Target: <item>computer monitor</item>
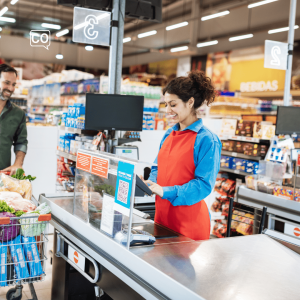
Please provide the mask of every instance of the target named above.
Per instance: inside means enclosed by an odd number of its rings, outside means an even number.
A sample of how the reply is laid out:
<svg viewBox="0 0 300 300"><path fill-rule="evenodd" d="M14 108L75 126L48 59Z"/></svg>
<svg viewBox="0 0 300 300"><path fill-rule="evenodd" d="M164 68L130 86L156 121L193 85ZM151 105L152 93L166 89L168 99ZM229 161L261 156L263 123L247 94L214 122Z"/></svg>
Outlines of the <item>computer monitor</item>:
<svg viewBox="0 0 300 300"><path fill-rule="evenodd" d="M300 107L286 106L278 106L277 112L276 131L276 135L283 134L294 134L292 133L300 134Z"/></svg>
<svg viewBox="0 0 300 300"><path fill-rule="evenodd" d="M144 97L142 96L121 95L109 94L97 94L87 93L86 96L85 128L87 130L113 130L136 131L142 131L143 121L143 115Z"/></svg>

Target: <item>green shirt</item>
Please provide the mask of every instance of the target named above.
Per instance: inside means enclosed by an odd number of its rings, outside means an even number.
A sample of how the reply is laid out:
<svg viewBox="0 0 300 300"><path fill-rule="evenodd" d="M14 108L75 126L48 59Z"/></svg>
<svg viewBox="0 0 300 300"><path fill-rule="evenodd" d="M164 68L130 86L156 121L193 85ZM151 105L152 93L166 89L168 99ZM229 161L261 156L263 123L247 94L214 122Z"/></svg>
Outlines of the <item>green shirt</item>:
<svg viewBox="0 0 300 300"><path fill-rule="evenodd" d="M14 152L21 151L26 153L28 143L27 138L26 117L24 111L16 105L12 103L8 100L0 115L0 170L2 170L10 166L11 166L11 147L14 146Z"/></svg>

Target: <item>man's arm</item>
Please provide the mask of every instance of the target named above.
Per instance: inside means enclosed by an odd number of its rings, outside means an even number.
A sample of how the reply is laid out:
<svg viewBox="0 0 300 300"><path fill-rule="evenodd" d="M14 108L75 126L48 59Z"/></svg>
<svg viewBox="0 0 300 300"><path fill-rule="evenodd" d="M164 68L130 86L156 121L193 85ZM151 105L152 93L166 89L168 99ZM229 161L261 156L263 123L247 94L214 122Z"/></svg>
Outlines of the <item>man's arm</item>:
<svg viewBox="0 0 300 300"><path fill-rule="evenodd" d="M22 152L23 151L19 151L15 153L16 155L15 163L11 166L3 170L5 172L10 172L10 176L11 175L15 174L18 168L22 168L24 160L26 153Z"/></svg>

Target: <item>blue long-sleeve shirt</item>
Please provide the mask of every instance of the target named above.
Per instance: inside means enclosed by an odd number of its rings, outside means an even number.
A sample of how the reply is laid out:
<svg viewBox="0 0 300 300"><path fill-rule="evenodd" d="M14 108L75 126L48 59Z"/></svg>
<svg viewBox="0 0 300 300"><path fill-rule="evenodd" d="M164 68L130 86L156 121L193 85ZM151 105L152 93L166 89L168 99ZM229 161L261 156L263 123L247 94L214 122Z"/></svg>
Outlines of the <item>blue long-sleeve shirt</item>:
<svg viewBox="0 0 300 300"><path fill-rule="evenodd" d="M195 177L196 178L181 186L177 185L168 187L163 187L163 198L171 202L173 206L186 205L192 205L199 202L210 194L215 184L216 179L220 166L220 158L222 145L218 137L207 128L203 124L202 120L200 119L183 130L191 130L197 133L197 135L194 146ZM151 173L149 179L153 182L157 182L158 166L151 167ZM161 142L160 147L161 148L164 142L173 130L179 131L179 124L176 124L174 127L169 129L165 134ZM157 157L153 163L157 164Z"/></svg>

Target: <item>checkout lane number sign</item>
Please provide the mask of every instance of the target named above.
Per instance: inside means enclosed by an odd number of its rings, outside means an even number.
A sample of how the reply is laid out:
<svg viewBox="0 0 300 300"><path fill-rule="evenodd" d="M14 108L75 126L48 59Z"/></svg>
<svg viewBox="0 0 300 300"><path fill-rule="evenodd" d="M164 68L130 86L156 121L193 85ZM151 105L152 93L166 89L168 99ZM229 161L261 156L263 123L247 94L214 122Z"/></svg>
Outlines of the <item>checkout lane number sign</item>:
<svg viewBox="0 0 300 300"><path fill-rule="evenodd" d="M84 271L85 269L85 257L79 253L69 245L68 246L68 258L74 263L82 270Z"/></svg>
<svg viewBox="0 0 300 300"><path fill-rule="evenodd" d="M265 40L264 66L266 68L277 69L286 70L287 68L288 45L289 44L275 41Z"/></svg>

